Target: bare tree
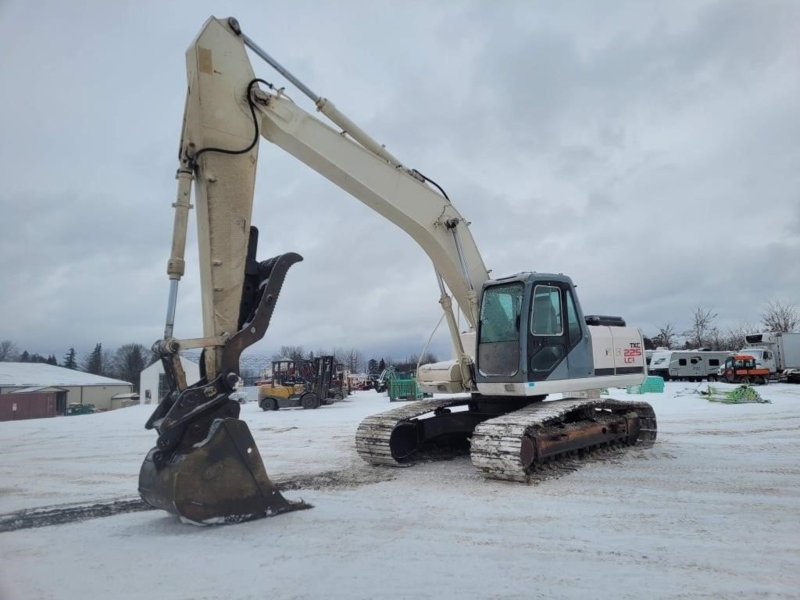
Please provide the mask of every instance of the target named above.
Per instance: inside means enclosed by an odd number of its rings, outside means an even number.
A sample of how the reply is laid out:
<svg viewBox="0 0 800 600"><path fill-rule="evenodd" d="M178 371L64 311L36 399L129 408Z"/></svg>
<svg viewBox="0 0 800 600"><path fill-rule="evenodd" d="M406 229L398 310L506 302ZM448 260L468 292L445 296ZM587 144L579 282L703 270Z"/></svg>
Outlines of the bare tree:
<svg viewBox="0 0 800 600"><path fill-rule="evenodd" d="M710 343L709 337L713 327L713 321L718 315L714 312L712 308L706 308L699 306L695 310L693 316L693 323L691 329L684 334L688 339L688 343L696 348L699 348Z"/></svg>
<svg viewBox="0 0 800 600"><path fill-rule="evenodd" d="M707 334L705 340L705 346L709 347L713 350L723 350L723 347L728 343L724 335L718 327L712 325Z"/></svg>
<svg viewBox="0 0 800 600"><path fill-rule="evenodd" d="M422 365L426 364L430 364L439 362L437 357L433 352L427 351L423 356L419 364Z"/></svg>
<svg viewBox="0 0 800 600"><path fill-rule="evenodd" d="M391 364L401 371L414 371L417 369L417 365L423 365L438 362L436 355L431 352L426 352L422 357L417 353L408 355L405 359L397 361L391 361ZM388 361L386 365L390 364Z"/></svg>
<svg viewBox="0 0 800 600"><path fill-rule="evenodd" d="M782 301L777 298L773 298L765 306L761 314L761 323L767 331L774 332L794 332L800 325L800 311L796 305L791 303Z"/></svg>
<svg viewBox="0 0 800 600"><path fill-rule="evenodd" d="M653 343L658 347L664 347L668 349L672 348L675 342L676 335L675 330L675 324L672 322L666 322L658 328L657 334L652 337Z"/></svg>
<svg viewBox="0 0 800 600"><path fill-rule="evenodd" d="M726 343L723 350L739 350L747 346L746 336L758 332L758 328L748 321L739 321L738 323L729 326L726 331L725 341Z"/></svg>
<svg viewBox="0 0 800 600"><path fill-rule="evenodd" d="M112 371L114 376L122 380L132 383L134 392L139 392L139 376L149 363L151 352L144 345L132 343L126 344L117 349L110 361L113 366Z"/></svg>
<svg viewBox="0 0 800 600"><path fill-rule="evenodd" d="M2 340L0 343L0 362L13 362L17 361L19 353L18 348L14 342L10 340Z"/></svg>
<svg viewBox="0 0 800 600"><path fill-rule="evenodd" d="M117 377L115 361L115 352L109 349L104 348L102 352L101 375L109 377Z"/></svg>
<svg viewBox="0 0 800 600"><path fill-rule="evenodd" d="M344 364L346 369L353 373L359 373L363 371L364 361L364 357L362 352L356 348L352 347L347 349L342 350L341 362Z"/></svg>
<svg viewBox="0 0 800 600"><path fill-rule="evenodd" d="M273 360L287 359L295 361L301 361L306 359L306 353L303 346L282 346L279 353L273 355Z"/></svg>

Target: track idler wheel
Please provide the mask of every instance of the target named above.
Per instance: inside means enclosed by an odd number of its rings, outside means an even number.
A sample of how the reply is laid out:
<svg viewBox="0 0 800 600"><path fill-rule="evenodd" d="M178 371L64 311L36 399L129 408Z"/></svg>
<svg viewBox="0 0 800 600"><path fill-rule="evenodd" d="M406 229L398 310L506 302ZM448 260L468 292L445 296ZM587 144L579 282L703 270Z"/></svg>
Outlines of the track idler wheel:
<svg viewBox="0 0 800 600"><path fill-rule="evenodd" d="M186 439L167 459L161 450L154 448L149 452L141 468L139 478L139 494L148 505L179 515L183 520L201 524L217 524L243 522L309 507L304 504L287 501L268 477L257 447L246 423L236 418L214 419L204 440L194 443Z"/></svg>

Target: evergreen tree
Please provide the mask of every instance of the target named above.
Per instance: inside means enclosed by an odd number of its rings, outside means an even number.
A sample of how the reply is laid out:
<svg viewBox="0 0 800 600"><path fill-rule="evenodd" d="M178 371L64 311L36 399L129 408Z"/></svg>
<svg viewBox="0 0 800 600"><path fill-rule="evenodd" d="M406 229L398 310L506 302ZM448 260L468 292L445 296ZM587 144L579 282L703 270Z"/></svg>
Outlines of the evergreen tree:
<svg viewBox="0 0 800 600"><path fill-rule="evenodd" d="M379 370L382 374L383 370L385 370L386 366L386 363L384 359L382 357L379 363Z"/></svg>
<svg viewBox="0 0 800 600"><path fill-rule="evenodd" d="M71 347L65 356L63 360L63 367L74 370L78 369L76 358L76 353L75 349Z"/></svg>
<svg viewBox="0 0 800 600"><path fill-rule="evenodd" d="M104 360L102 347L102 343L97 343L93 351L83 359L82 370L85 372L97 375L103 375Z"/></svg>
<svg viewBox="0 0 800 600"><path fill-rule="evenodd" d="M48 356L47 363L54 366L58 366L57 358L52 354Z"/></svg>
<svg viewBox="0 0 800 600"><path fill-rule="evenodd" d="M373 358L368 361L368 373L370 374L374 374L378 372L378 367L379 369L378 362Z"/></svg>
<svg viewBox="0 0 800 600"><path fill-rule="evenodd" d="M20 356L20 362L21 362L25 363L30 362L30 355L27 351L23 351L23 352Z"/></svg>

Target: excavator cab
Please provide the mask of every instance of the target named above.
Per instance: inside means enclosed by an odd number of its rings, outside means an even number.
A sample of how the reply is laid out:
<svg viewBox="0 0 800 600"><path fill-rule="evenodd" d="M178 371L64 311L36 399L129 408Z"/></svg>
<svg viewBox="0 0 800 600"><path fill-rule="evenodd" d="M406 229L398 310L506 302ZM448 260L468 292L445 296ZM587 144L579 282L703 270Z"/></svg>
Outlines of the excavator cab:
<svg viewBox="0 0 800 600"><path fill-rule="evenodd" d="M560 274L524 273L515 276L486 282L482 294L477 335L476 382L480 393L493 395L538 396L564 390L561 382L569 380L575 392L603 387L640 384L646 375L640 331L626 326L623 318L583 314L574 285L569 277Z"/></svg>

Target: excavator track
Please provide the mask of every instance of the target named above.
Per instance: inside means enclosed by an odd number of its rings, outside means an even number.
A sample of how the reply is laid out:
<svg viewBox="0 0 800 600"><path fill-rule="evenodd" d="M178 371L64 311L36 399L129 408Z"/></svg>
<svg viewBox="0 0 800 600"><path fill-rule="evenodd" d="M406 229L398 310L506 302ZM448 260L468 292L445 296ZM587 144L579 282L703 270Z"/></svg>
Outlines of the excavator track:
<svg viewBox="0 0 800 600"><path fill-rule="evenodd" d="M410 466L414 462L407 457L394 455L390 446L393 434L400 427L425 414L468 404L470 399L445 399L441 400L428 400L416 402L382 413L368 417L361 422L356 433L356 448L359 455L368 463L379 465L402 466Z"/></svg>
<svg viewBox="0 0 800 600"><path fill-rule="evenodd" d="M560 467L575 462L575 456L584 459L598 451L619 446L631 446L648 447L654 444L657 434L657 424L654 410L648 403L603 399L568 399L537 403L481 423L476 427L471 444L471 458L474 466L487 478L528 483L538 481L554 474Z"/></svg>

